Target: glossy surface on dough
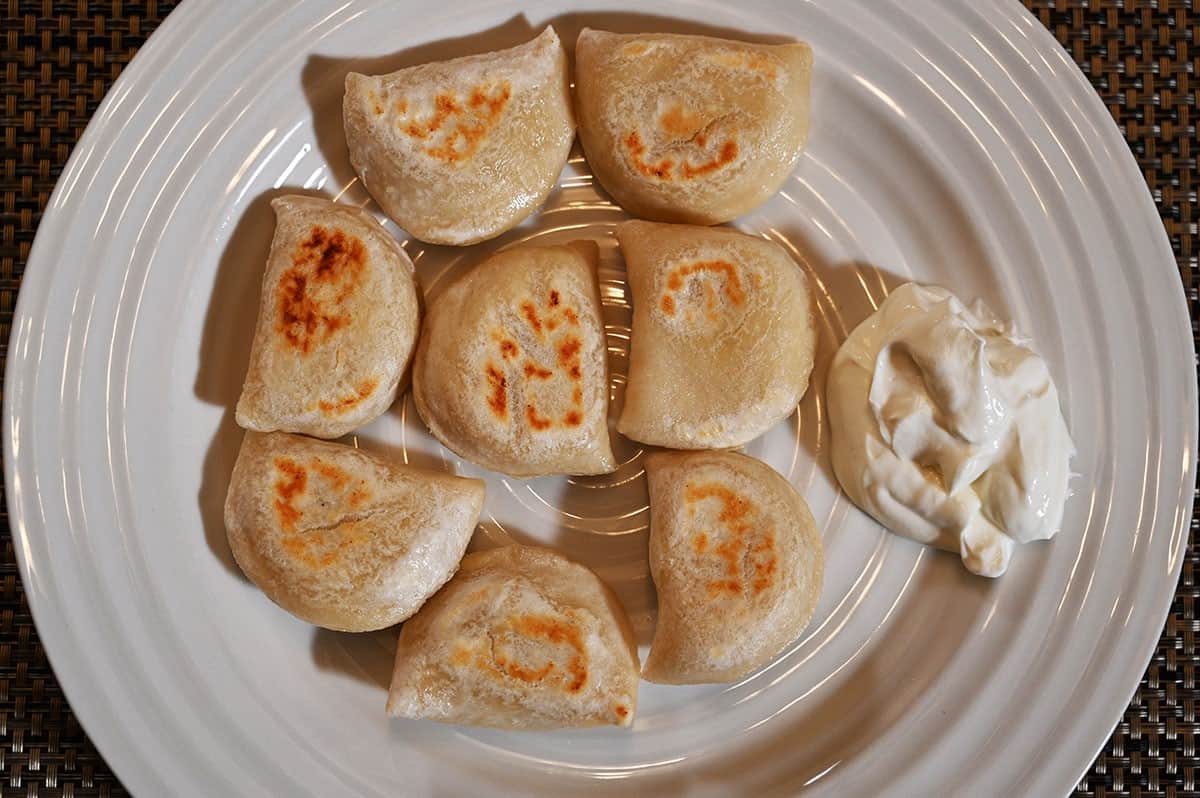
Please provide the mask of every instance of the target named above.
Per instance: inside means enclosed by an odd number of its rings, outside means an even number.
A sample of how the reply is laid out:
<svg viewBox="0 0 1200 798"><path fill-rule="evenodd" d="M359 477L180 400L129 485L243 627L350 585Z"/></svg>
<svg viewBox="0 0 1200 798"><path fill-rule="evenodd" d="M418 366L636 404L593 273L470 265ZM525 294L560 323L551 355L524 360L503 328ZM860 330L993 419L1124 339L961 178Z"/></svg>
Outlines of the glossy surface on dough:
<svg viewBox="0 0 1200 798"><path fill-rule="evenodd" d="M467 555L457 575L401 631L387 708L390 715L455 723L513 729L542 729L604 725L631 726L637 706L638 658L628 620L617 598L592 572L549 549L515 545Z"/></svg>
<svg viewBox="0 0 1200 798"><path fill-rule="evenodd" d="M484 482L405 466L348 446L280 433L246 433L232 477L225 507L225 524L231 549L242 571L277 604L306 622L340 631L366 631L390 626L411 616L456 570L474 530L484 499Z"/></svg>
<svg viewBox="0 0 1200 798"><path fill-rule="evenodd" d="M420 313L412 261L373 216L357 208L307 196L283 196L270 202L276 214L276 228L263 280L259 312L246 378L235 414L241 427L263 432L284 431L335 439L380 416L394 401L416 344Z"/></svg>
<svg viewBox="0 0 1200 798"><path fill-rule="evenodd" d="M778 190L798 159L807 139L812 51L808 44L761 45L709 37L666 34L617 34L584 28L576 45L576 91L580 136L590 164L605 189L629 212L647 219L709 225L728 221L758 206Z"/></svg>
<svg viewBox="0 0 1200 798"><path fill-rule="evenodd" d="M807 281L799 266L777 244L728 229L629 221L616 228L634 301L629 378L618 429L626 436L644 443L682 449L724 448L745 444L793 412L807 388L813 363L816 333Z"/></svg>
<svg viewBox="0 0 1200 798"><path fill-rule="evenodd" d="M495 255L473 268L431 303L416 358L413 393L417 410L434 435L452 450L481 466L513 476L609 473L615 466L607 426L608 388L607 363L596 276L597 245L582 240L565 246L513 248Z"/></svg>
<svg viewBox="0 0 1200 798"><path fill-rule="evenodd" d="M820 592L824 568L823 545L807 503L785 479L761 461L733 452L655 453L646 458L651 507L650 565L659 601L658 622L642 675L650 681L675 684L736 681L765 665L799 635L812 617Z"/></svg>
<svg viewBox="0 0 1200 798"><path fill-rule="evenodd" d="M351 73L346 77L343 117L352 165L383 210L411 235L429 243L465 245L489 239L519 224L545 201L567 159L574 136L574 119L570 102L566 53L553 28L547 28L539 37L515 48L407 68L380 77Z"/></svg>

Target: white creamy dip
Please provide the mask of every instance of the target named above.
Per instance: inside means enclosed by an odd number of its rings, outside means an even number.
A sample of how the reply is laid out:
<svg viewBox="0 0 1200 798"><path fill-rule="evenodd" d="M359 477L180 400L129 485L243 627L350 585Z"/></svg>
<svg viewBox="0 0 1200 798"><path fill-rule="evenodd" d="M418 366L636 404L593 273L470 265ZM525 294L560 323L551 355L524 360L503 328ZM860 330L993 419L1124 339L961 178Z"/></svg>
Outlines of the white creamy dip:
<svg viewBox="0 0 1200 798"><path fill-rule="evenodd" d="M827 392L832 433L832 459L836 476L849 497L888 529L917 541L959 553L968 571L985 576L998 576L1007 570L1014 544L1051 538L1059 529L1068 492L1069 460L1075 452L1047 365L1014 330L979 301L970 309L944 288L907 283L894 291L875 313L854 330L834 357Z"/></svg>

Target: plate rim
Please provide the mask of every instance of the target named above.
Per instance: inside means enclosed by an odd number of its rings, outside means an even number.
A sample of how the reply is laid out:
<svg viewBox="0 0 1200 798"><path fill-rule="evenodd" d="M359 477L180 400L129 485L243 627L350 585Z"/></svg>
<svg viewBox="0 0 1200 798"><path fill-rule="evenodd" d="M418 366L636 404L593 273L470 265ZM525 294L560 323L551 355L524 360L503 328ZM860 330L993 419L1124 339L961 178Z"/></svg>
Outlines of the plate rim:
<svg viewBox="0 0 1200 798"><path fill-rule="evenodd" d="M79 655L79 645L60 623L65 616L64 609L29 588L33 578L28 557L31 519L25 519L16 481L18 468L14 450L13 429L20 422L14 397L22 395L28 376L25 370L13 368L21 347L37 317L30 310L33 292L47 289L57 263L43 253L56 242L47 240L45 224L64 212L60 204L68 176L77 169L103 133L114 124L108 114L135 85L144 79L150 63L187 30L189 21L198 15L205 0L184 0L165 17L109 87L74 145L45 205L25 264L14 308L3 377L2 437L5 497L14 554L30 614L52 671L80 726L119 782L134 795L149 794L164 786L160 771L136 745L127 744L113 715L105 712L88 688L91 680L87 671L63 655L66 648ZM46 625L40 620L52 614L59 623ZM105 734L94 734L96 729L103 729Z"/></svg>
<svg viewBox="0 0 1200 798"><path fill-rule="evenodd" d="M1176 325L1175 334L1187 343L1184 350L1190 350L1187 367L1190 372L1196 363L1197 351L1185 287L1179 283L1178 267L1168 234L1148 184L1143 176L1132 149L1100 95L1069 52L1024 4L1016 3L998 10L1027 28L1043 49L1054 53L1067 66L1068 88L1092 115L1099 118L1098 128L1107 145L1119 154L1114 164L1122 172L1121 179L1138 186L1128 207L1141 215L1140 223L1150 229L1159 249L1152 259L1167 266L1176 290L1171 291L1173 299L1172 320L1163 326ZM1148 634L1139 656L1127 661L1138 665L1129 690L1122 694L1124 702L1105 713L1104 733L1091 747L1089 759L1079 764L1074 783L1079 784L1087 775L1133 701L1156 651L1177 593L1189 542L1189 530L1200 490L1197 484L1197 450L1200 446L1200 384L1194 379L1184 380L1187 387L1185 433L1190 430L1184 449L1187 465L1180 484L1189 486L1179 517L1172 572L1167 580L1170 587L1151 616L1155 621L1152 634Z"/></svg>
<svg viewBox="0 0 1200 798"><path fill-rule="evenodd" d="M185 0L167 16L109 88L71 152L44 209L25 266L14 310L4 380L3 427L4 478L15 557L31 614L48 659L77 719L118 779L137 794L158 788L163 773L138 745L115 733L115 719L86 688L93 680L79 657L65 657L66 650L79 654L79 643L62 622L68 615L60 602L28 588L35 579L29 562L30 538L37 534L35 519L24 515L22 493L17 484L20 467L14 456L13 432L22 417L14 397L25 393L24 385L37 365L21 357L22 342L27 343L43 307L32 309L33 295L48 288L59 262L49 253L55 242L48 239L47 226L70 209L61 204L67 176L78 169L105 132L120 128L121 112L110 116L120 99L148 77L150 63L168 51L172 43L189 35L192 21L214 3L201 0ZM1051 49L1068 68L1062 83L1092 116L1106 146L1119 153L1116 162L1120 180L1140 186L1135 198L1125 198L1124 210L1137 211L1136 227L1150 229L1158 245L1150 260L1171 263L1173 308L1163 313L1163 331L1171 337L1181 335L1191 353L1189 371L1197 354L1185 292L1181 286L1167 232L1132 151L1111 114L1076 62L1044 25L1021 4L999 12L1022 23L1041 49ZM1156 621L1141 648L1143 655L1126 661L1138 665L1128 696L1104 714L1110 718L1089 759L1081 764L1075 783L1085 775L1124 715L1155 652L1176 593L1186 551L1195 495L1195 489L1187 491L1179 518L1182 529L1174 546L1174 567L1168 581L1171 589L1160 594L1159 606L1141 616ZM1191 439L1183 443L1188 464L1180 484L1195 486L1200 425L1196 381L1186 379L1188 416L1182 427ZM49 617L59 623L45 627L37 621ZM93 735L92 729L104 729L104 736Z"/></svg>

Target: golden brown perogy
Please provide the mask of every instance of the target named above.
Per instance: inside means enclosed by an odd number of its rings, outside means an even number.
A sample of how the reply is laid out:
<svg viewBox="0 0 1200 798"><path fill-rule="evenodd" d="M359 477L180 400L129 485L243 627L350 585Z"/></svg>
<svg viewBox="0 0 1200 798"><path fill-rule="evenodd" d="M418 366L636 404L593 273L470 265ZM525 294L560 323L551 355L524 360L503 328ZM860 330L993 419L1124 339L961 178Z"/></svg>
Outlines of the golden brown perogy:
<svg viewBox="0 0 1200 798"><path fill-rule="evenodd" d="M413 397L420 416L440 442L466 459L495 471L521 477L555 474L600 474L616 468L607 428L608 386L606 349L596 272L597 244L579 240L566 246L518 247L500 252L471 269L430 303L414 365Z"/></svg>
<svg viewBox="0 0 1200 798"><path fill-rule="evenodd" d="M763 667L801 634L813 615L822 585L824 558L822 542L806 502L783 477L758 460L733 452L653 453L646 458L651 514L649 559L659 603L657 625L642 676L650 681L675 684L735 681Z"/></svg>
<svg viewBox="0 0 1200 798"><path fill-rule="evenodd" d="M617 227L634 305L628 383L617 430L628 437L649 444L680 449L728 448L744 444L792 413L807 389L814 358L816 332L806 277L784 249L772 242L728 229L629 221Z"/></svg>
<svg viewBox="0 0 1200 798"><path fill-rule="evenodd" d="M455 572L474 530L484 499L484 482L397 464L353 447L287 434L246 432L234 469L225 506L225 523L230 546L241 569L272 601L306 622L334 630L359 632L383 628L407 619Z"/></svg>
<svg viewBox="0 0 1200 798"><path fill-rule="evenodd" d="M625 210L645 219L708 225L728 221L758 206L778 191L800 157L807 137L812 50L807 44L762 45L708 37L665 34L617 34L585 28L579 35L576 50L576 105L580 136L588 162L602 185Z"/></svg>
<svg viewBox="0 0 1200 798"><path fill-rule="evenodd" d="M510 729L544 729L606 725L630 726L636 710L638 687L638 656L628 620L618 600L593 572L546 548L509 546L467 555L457 575L401 629L387 709L392 716Z"/></svg>
<svg viewBox="0 0 1200 798"><path fill-rule="evenodd" d="M246 378L236 411L237 424L250 430L297 432L324 438L340 437L381 415L394 401L414 349L421 319L412 261L373 216L359 209L312 197L286 196L272 200L277 222L263 281L259 312Z"/></svg>
<svg viewBox="0 0 1200 798"><path fill-rule="evenodd" d="M489 239L516 226L544 203L566 162L574 136L574 119L570 103L566 53L553 28L547 28L539 37L515 48L407 68L383 76L347 75L342 116L351 160L364 185L383 210L410 234L425 242L463 246Z"/></svg>

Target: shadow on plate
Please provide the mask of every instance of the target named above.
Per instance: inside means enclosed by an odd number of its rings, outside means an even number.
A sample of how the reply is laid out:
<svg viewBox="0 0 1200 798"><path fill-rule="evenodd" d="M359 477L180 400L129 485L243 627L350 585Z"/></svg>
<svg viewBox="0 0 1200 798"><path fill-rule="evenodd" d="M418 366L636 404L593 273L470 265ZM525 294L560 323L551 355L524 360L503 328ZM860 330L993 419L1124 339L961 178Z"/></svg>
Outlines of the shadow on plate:
<svg viewBox="0 0 1200 798"><path fill-rule="evenodd" d="M394 428L399 429L399 440L390 435L378 435L373 432L375 424L348 436L359 448L373 452L392 462L436 472L457 475L458 471L452 462L444 453L440 455L409 444L408 439L416 428L424 434L429 434L417 413L409 385L401 390L392 406L385 413ZM411 381L406 376L405 381Z"/></svg>
<svg viewBox="0 0 1200 798"><path fill-rule="evenodd" d="M766 791L791 794L813 784L823 776L862 757L922 700L954 657L980 617L989 611L998 583L969 575L955 560L929 550L913 564L919 570L906 593L921 596L921 618L908 617L899 622L906 609L903 599L896 609L898 616L880 630L831 674L828 688L823 680L799 700L785 705L778 714L761 713L774 731L759 738L761 743L732 769L722 756L696 756L696 766L654 787L655 795L685 795L701 783L714 794L729 792L752 794ZM737 700L764 700L778 709L779 701L770 701L773 684L791 675L793 667L803 679L804 660L810 653L802 642L793 655L781 658L759 674L725 691L737 693ZM945 630L932 646L920 651L921 668L906 670L902 680L897 677L896 658L911 650L912 628ZM787 787L769 781L775 770L770 765L783 760L793 764L794 772ZM955 616L953 623L941 623L950 614Z"/></svg>
<svg viewBox="0 0 1200 798"><path fill-rule="evenodd" d="M311 654L314 662L321 671L337 672L386 691L390 683L400 625L381 630L363 633L337 632L314 626L311 647ZM381 712L384 698L380 696Z"/></svg>
<svg viewBox="0 0 1200 798"><path fill-rule="evenodd" d="M829 454L828 406L825 397L828 373L834 356L848 334L874 312L880 302L896 288L911 280L873 263L862 261L831 263L823 258L800 229L790 228L779 232L777 237L786 241L793 259L798 261L807 276L816 314L817 344L810 384L797 410L800 420L787 422L800 444L832 484L837 485Z"/></svg>

